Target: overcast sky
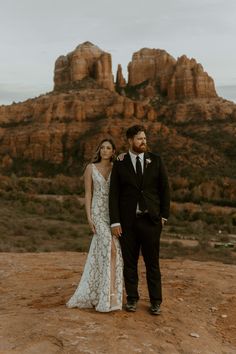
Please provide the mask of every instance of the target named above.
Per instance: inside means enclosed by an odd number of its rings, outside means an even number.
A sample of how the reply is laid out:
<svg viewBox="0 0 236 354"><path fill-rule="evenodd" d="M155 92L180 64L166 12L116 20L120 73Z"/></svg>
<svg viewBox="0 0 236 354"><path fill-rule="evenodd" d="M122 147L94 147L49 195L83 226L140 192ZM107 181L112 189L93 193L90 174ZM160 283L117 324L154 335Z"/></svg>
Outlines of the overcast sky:
<svg viewBox="0 0 236 354"><path fill-rule="evenodd" d="M7 104L13 101L17 102L53 90L53 73L55 60L60 55L66 54L85 41L90 41L106 51L112 53L113 67L113 73L115 74L118 62L122 64L124 74L134 52L144 47L164 49L176 58L184 54L195 59L202 64L205 70L215 80L216 86L227 85L236 85L236 0L106 0L0 0L0 104Z"/></svg>

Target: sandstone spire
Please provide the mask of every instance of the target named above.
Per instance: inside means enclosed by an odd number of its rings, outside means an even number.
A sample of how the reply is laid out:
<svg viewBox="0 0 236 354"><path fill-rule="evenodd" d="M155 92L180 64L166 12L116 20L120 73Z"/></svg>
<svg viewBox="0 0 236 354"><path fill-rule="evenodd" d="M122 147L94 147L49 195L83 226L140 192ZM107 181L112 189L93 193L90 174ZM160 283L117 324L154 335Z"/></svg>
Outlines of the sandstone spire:
<svg viewBox="0 0 236 354"><path fill-rule="evenodd" d="M128 66L129 77L128 82L128 86L135 86L147 82L150 90L151 85L157 93L170 100L200 98L212 98L217 97L213 79L204 71L201 64L197 63L195 59L190 59L183 55L177 61L169 54L165 50L144 48L133 54L132 60Z"/></svg>
<svg viewBox="0 0 236 354"><path fill-rule="evenodd" d="M168 86L168 98L171 100L181 99L188 98L188 99L195 98L212 98L217 97L213 79L204 71L201 64L197 63L195 59L189 59L186 55L182 55L177 61L175 66L174 71Z"/></svg>
<svg viewBox="0 0 236 354"><path fill-rule="evenodd" d="M87 78L91 78L95 80L101 87L114 91L114 82L112 72L112 66L111 55L101 50L101 49L90 42L87 41L77 46L75 50L65 56L61 56L57 59L55 63L54 78L54 89L57 90L64 87L68 87L82 80Z"/></svg>
<svg viewBox="0 0 236 354"><path fill-rule="evenodd" d="M118 88L122 88L126 86L126 81L123 75L122 71L122 67L119 63L117 68L116 83L116 87Z"/></svg>

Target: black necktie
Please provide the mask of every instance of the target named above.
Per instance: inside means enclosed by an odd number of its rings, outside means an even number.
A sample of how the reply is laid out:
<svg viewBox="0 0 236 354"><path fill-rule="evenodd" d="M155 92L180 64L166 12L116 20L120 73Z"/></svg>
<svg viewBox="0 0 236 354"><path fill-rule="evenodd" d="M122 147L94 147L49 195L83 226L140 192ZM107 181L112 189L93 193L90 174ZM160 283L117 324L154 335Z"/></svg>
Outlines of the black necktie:
<svg viewBox="0 0 236 354"><path fill-rule="evenodd" d="M139 156L137 156L136 159L136 173L138 178L138 182L139 186L141 186L143 177L142 168ZM139 191L141 192L140 195L138 203L139 209L139 210L143 212L147 209L145 201L142 192L143 194L143 191Z"/></svg>
<svg viewBox="0 0 236 354"><path fill-rule="evenodd" d="M140 186L141 185L142 179L142 168L139 156L137 156L136 159L136 173L138 178L138 182Z"/></svg>

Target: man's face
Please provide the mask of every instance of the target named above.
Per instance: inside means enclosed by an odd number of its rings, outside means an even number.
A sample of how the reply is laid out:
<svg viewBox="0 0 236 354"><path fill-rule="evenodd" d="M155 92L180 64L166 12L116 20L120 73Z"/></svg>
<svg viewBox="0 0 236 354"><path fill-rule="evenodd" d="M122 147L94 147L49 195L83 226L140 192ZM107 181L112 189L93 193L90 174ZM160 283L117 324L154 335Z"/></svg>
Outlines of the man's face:
<svg viewBox="0 0 236 354"><path fill-rule="evenodd" d="M141 131L140 132L133 137L134 138L128 139L130 146L131 150L136 153L139 154L145 152L147 148L146 137L146 136L145 132Z"/></svg>

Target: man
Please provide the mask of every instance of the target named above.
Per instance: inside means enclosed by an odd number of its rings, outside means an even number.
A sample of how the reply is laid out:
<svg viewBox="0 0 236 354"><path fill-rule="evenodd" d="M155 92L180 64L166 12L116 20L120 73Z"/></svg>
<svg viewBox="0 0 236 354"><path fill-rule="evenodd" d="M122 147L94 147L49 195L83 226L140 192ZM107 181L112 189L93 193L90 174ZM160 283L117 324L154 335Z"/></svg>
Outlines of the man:
<svg viewBox="0 0 236 354"><path fill-rule="evenodd" d="M109 203L109 207L112 235L120 238L121 245L124 263L124 276L127 299L126 310L130 312L135 312L138 299L139 299L138 288L138 260L141 248L146 268L146 275L151 306L150 307L150 313L154 315L160 315L160 307L162 300L161 275L159 265L159 251L161 230L169 215L170 200L168 180L164 165L159 155L147 151L147 146L145 130L142 125L134 125L128 129L126 134L129 145L129 153L119 155L113 166L110 184Z"/></svg>

